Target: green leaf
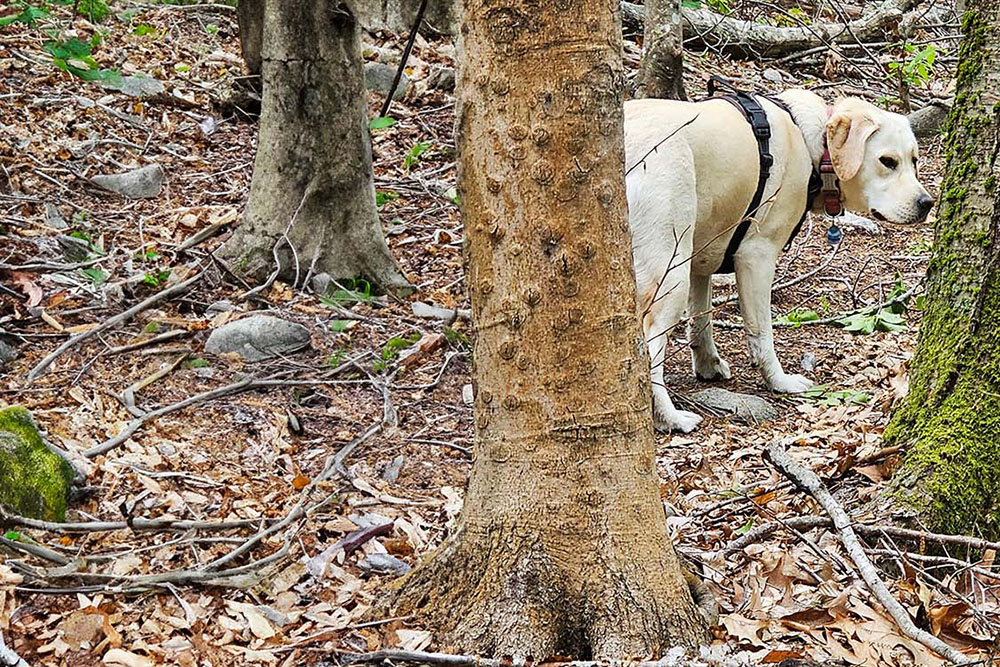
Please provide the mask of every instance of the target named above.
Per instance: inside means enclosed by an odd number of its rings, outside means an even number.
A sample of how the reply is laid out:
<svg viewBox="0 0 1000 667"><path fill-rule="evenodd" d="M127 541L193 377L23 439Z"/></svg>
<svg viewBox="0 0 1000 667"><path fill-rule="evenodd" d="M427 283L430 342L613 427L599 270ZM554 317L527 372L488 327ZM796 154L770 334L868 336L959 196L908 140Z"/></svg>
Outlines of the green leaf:
<svg viewBox="0 0 1000 667"><path fill-rule="evenodd" d="M803 323L809 321L814 321L820 319L816 311L795 309L786 315L776 318L774 323L788 325L797 328Z"/></svg>
<svg viewBox="0 0 1000 667"><path fill-rule="evenodd" d="M16 22L30 27L34 27L39 19L48 16L48 11L43 7L36 7L28 5L19 13L0 17L0 27L6 26Z"/></svg>
<svg viewBox="0 0 1000 667"><path fill-rule="evenodd" d="M369 124L369 128L372 130L379 130L388 128L394 126L396 122L394 118L381 116L372 119Z"/></svg>
<svg viewBox="0 0 1000 667"><path fill-rule="evenodd" d="M4 532L4 538L11 541L19 541L23 538L19 532L13 530Z"/></svg>
<svg viewBox="0 0 1000 667"><path fill-rule="evenodd" d="M397 192L380 190L376 192L375 199L377 207L381 208L384 205L391 201L398 199L400 195Z"/></svg>
<svg viewBox="0 0 1000 667"><path fill-rule="evenodd" d="M202 358L196 358L191 360L186 363L187 368L194 369L208 367L209 365L208 361Z"/></svg>
<svg viewBox="0 0 1000 667"><path fill-rule="evenodd" d="M353 324L354 320L346 320L339 319L330 321L330 328L332 332L338 333L346 331Z"/></svg>

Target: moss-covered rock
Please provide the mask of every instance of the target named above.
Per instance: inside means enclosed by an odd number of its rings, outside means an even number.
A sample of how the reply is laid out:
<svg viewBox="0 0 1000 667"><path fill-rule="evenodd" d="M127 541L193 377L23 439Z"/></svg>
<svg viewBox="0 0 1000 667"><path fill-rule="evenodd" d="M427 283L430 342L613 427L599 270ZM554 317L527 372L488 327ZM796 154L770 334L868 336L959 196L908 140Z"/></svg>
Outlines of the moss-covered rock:
<svg viewBox="0 0 1000 667"><path fill-rule="evenodd" d="M22 407L13 406L0 409L0 504L21 515L49 521L64 521L67 503L74 472L68 462L45 445L30 413Z"/></svg>

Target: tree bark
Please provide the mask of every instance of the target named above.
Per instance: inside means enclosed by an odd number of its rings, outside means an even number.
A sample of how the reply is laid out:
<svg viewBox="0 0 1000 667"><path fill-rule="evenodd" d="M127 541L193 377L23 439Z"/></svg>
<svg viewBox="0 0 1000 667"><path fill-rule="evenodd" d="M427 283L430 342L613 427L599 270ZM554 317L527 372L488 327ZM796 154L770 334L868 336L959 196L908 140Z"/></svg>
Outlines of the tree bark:
<svg viewBox="0 0 1000 667"><path fill-rule="evenodd" d="M674 645L694 645L707 638L705 623L694 603L666 529L655 463L647 353L638 322L625 203L622 99L624 80L618 7L599 0L464 1L457 129L460 186L468 254L468 280L475 326L475 460L458 529L432 558L406 577L395 600L398 613L418 613L440 631L443 642L480 654L617 658L658 655Z"/></svg>
<svg viewBox="0 0 1000 667"><path fill-rule="evenodd" d="M374 197L371 145L367 124L366 92L363 85L359 32L353 15L343 3L294 0L265 2L262 63L263 95L258 146L249 199L242 222L221 252L233 272L260 278L270 275L277 257L281 277L298 283L309 273L326 273L337 279L362 277L390 291L404 290L409 286L393 262L380 228Z"/></svg>
<svg viewBox="0 0 1000 667"><path fill-rule="evenodd" d="M264 14L264 6L265 0L240 0L237 6L237 11L239 34L242 55L250 75L260 75L262 63L262 49Z"/></svg>
<svg viewBox="0 0 1000 667"><path fill-rule="evenodd" d="M956 99L947 125L946 168L939 204L934 247L928 271L926 300L916 353L911 365L909 395L895 414L885 434L887 441L908 445L908 450L896 483L903 498L927 514L935 527L947 532L977 533L991 540L1000 537L1000 383L1000 189L997 184L1000 168L1000 8L991 0L970 0L963 22L964 37L959 56Z"/></svg>
<svg viewBox="0 0 1000 667"><path fill-rule="evenodd" d="M640 86L637 97L647 97L680 100L686 100L683 78L683 41L682 0L646 0L645 11L648 18L645 22L643 43L644 53L640 69Z"/></svg>

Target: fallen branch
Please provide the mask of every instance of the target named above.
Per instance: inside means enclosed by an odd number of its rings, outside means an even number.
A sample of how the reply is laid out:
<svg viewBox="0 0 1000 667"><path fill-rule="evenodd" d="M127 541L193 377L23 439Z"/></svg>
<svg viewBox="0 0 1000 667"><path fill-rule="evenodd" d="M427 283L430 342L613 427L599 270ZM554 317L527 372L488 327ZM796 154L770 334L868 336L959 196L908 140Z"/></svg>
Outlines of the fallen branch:
<svg viewBox="0 0 1000 667"><path fill-rule="evenodd" d="M226 530L239 528L259 523L260 519L254 519L223 521L202 521L134 518L128 521L112 522L50 522L13 514L0 507L0 526L15 526L64 534L70 534L113 531L130 529L136 531L172 530L180 532Z"/></svg>
<svg viewBox="0 0 1000 667"><path fill-rule="evenodd" d="M29 371L27 378L29 383L40 375L58 358L67 351L99 333L113 328L127 321L137 314L146 310L160 302L185 291L205 275L202 270L186 280L165 289L153 295L136 305L116 315L93 328L75 335L66 341Z"/></svg>
<svg viewBox="0 0 1000 667"><path fill-rule="evenodd" d="M886 29L903 18L903 14L918 4L920 0L887 0L866 12L860 17L847 23L833 22L781 27L739 19L701 8L684 7L682 11L684 26L685 43L716 48L739 57L777 57L787 54L837 44L877 41L882 38ZM620 5L624 22L636 26L645 23L645 7L624 0Z"/></svg>
<svg viewBox="0 0 1000 667"><path fill-rule="evenodd" d="M10 667L30 667L28 663L21 658L14 650L8 647L5 643L2 632L0 632L0 664Z"/></svg>
<svg viewBox="0 0 1000 667"><path fill-rule="evenodd" d="M920 643L955 664L968 664L972 661L962 653L926 631L917 627L904 607L894 598L866 553L854 531L851 519L826 488L818 476L811 470L793 460L780 443L772 442L765 451L765 458L776 468L803 490L809 493L828 513L844 547L869 589L890 615L905 636Z"/></svg>

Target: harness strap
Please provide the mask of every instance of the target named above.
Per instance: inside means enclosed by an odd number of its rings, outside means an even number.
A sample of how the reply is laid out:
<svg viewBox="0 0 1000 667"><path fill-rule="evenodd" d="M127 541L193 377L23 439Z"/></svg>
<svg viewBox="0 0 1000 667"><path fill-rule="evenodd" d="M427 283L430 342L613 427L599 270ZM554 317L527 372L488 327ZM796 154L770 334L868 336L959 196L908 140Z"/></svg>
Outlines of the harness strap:
<svg viewBox="0 0 1000 667"><path fill-rule="evenodd" d="M769 150L769 144L772 134L766 112L754 96L737 89L720 76L713 75L708 82L708 91L710 96L714 95L717 87L722 87L730 91L728 95L720 97L738 108L750 124L758 145L759 175L756 191L742 219L736 227L728 243L722 263L714 273L731 273L735 271L734 256L751 225L752 218L756 213L762 202L765 188L774 160Z"/></svg>

